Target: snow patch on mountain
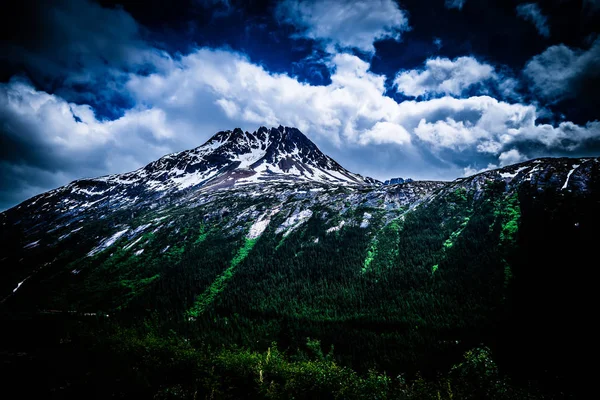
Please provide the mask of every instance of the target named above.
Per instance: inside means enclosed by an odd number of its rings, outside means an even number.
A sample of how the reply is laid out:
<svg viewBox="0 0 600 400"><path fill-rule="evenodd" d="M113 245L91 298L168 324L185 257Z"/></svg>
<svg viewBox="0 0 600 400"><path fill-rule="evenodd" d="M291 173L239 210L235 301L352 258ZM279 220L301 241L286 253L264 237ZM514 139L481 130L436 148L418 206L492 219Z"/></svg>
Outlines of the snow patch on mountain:
<svg viewBox="0 0 600 400"><path fill-rule="evenodd" d="M327 229L326 232L327 233L336 232L334 231L339 231L346 223L343 219L338 225Z"/></svg>
<svg viewBox="0 0 600 400"><path fill-rule="evenodd" d="M214 169L210 169L210 170L202 172L196 172L185 175L171 179L179 190L181 190L201 184L201 183L210 179L218 174L218 170ZM161 183L158 183L157 187L160 187Z"/></svg>
<svg viewBox="0 0 600 400"><path fill-rule="evenodd" d="M107 238L100 242L100 244L89 252L88 251L87 257L93 256L113 245L116 241L128 231L129 231L129 227L125 229L117 232L108 238Z"/></svg>
<svg viewBox="0 0 600 400"><path fill-rule="evenodd" d="M198 148L168 155L144 167L129 173L98 178L93 181L116 185L138 185L142 184L152 191L181 190L200 185L204 185L222 175L234 170L244 170L250 172L233 179L238 183L255 183L261 181L277 179L287 179L313 181L328 183L342 183L358 185L372 185L374 181L348 171L324 154L305 136L295 128L282 127L269 129L262 127L253 133L239 130L219 132L203 145ZM100 193L86 189L76 189L96 195Z"/></svg>
<svg viewBox="0 0 600 400"><path fill-rule="evenodd" d="M307 209L300 211L297 208L275 231L276 235L284 231L283 236L286 237L301 225L307 221L312 217L313 213L310 209Z"/></svg>
<svg viewBox="0 0 600 400"><path fill-rule="evenodd" d="M151 223L147 223L149 224L144 224L139 226L132 231L129 236L132 237L133 237L142 232L151 226Z"/></svg>
<svg viewBox="0 0 600 400"><path fill-rule="evenodd" d="M21 286L29 277L26 278L22 281L18 283L16 287L13 289L13 293L15 293Z"/></svg>
<svg viewBox="0 0 600 400"><path fill-rule="evenodd" d="M535 172L539 171L539 168L536 166L528 172L527 177L525 180L527 181L531 181L533 177Z"/></svg>
<svg viewBox="0 0 600 400"><path fill-rule="evenodd" d="M137 244L143 237L144 236L141 236L139 237L131 243L127 245L122 249L124 250L128 250Z"/></svg>
<svg viewBox="0 0 600 400"><path fill-rule="evenodd" d="M515 177L522 171L528 168L529 167L525 166L523 167L518 168L513 172L501 172L499 173L501 177L506 179L509 178L511 179Z"/></svg>
<svg viewBox="0 0 600 400"><path fill-rule="evenodd" d="M219 132L200 147L167 155L141 168L127 173L110 175L91 179L82 179L34 198L25 206L38 208L40 203L44 203L40 210L57 212L69 216L87 210L98 208L108 215L114 210L142 202L167 200L174 195L183 195L197 189L205 193L212 191L227 190L246 185L285 183L319 183L325 185L345 186L349 191L359 186L376 188L380 183L372 179L350 172L319 150L317 146L296 128L281 127L268 129L263 126L254 132L244 132L240 129Z"/></svg>
<svg viewBox="0 0 600 400"><path fill-rule="evenodd" d="M581 164L575 164L571 166L573 167L572 168L568 173L566 179L562 187L561 186L561 190L563 190L567 188L569 181L570 178L573 173Z"/></svg>
<svg viewBox="0 0 600 400"><path fill-rule="evenodd" d="M363 214L363 218L360 225L360 228L366 228L370 225L370 221L373 215L367 212L366 212Z"/></svg>
<svg viewBox="0 0 600 400"><path fill-rule="evenodd" d="M259 217L258 220L253 223L246 237L249 239L255 239L259 237L264 231L270 222L272 216L279 212L279 207L272 210L267 212L266 212Z"/></svg>
<svg viewBox="0 0 600 400"><path fill-rule="evenodd" d="M29 249L39 246L39 244L40 240L36 240L38 241L32 242L24 246L24 249Z"/></svg>

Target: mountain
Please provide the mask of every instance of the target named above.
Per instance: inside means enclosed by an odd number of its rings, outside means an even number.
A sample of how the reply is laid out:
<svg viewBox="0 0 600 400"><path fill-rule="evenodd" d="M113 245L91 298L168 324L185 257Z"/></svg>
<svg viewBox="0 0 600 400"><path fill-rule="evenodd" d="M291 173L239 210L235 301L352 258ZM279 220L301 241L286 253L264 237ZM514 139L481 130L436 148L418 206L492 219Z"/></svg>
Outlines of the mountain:
<svg viewBox="0 0 600 400"><path fill-rule="evenodd" d="M194 149L168 155L135 171L92 179L77 180L68 185L35 197L19 207L42 207L36 210L47 212L75 211L108 203L113 207L126 206L132 203L150 203L158 201L165 201L191 190L206 191L243 186L249 184L283 182L291 183L308 182L357 186L367 186L380 185L378 181L348 171L318 149L316 145L296 128L281 127L268 129L263 126L253 133L245 132L238 128L231 131L218 132L203 145Z"/></svg>
<svg viewBox="0 0 600 400"><path fill-rule="evenodd" d="M138 185L145 185L147 189L156 191L177 190L200 186L208 186L214 188L238 185L282 180L323 182L328 183L343 183L357 185L365 185L376 184L375 180L349 172L332 159L321 152L316 145L296 128L281 127L268 129L263 126L253 133L245 132L238 128L231 131L219 132L203 145L195 149L166 156L132 173L101 178L103 182L120 184L125 182Z"/></svg>
<svg viewBox="0 0 600 400"><path fill-rule="evenodd" d="M56 319L76 318L100 337L108 332L153 332L163 338L180 335L184 347L231 349L233 353L208 365L221 365L223 377L233 373L229 368L245 356L231 345L258 351L286 350L299 360L318 351L307 337L319 340L326 350L333 344L337 363L365 372L374 368L393 377L393 385L400 385L402 373L414 374L419 370L432 377L460 362L461 354L485 343L506 373L518 380L540 381L554 393L568 391L577 380L576 356L591 343L587 338L593 280L588 279L600 233L600 158L546 158L524 162L449 182L417 181L386 185L348 171L324 154L297 129L280 127L248 133L238 130L219 132L201 147L164 157L130 173L80 180L36 197L0 214L0 309L11 334L3 346L11 346L6 364L19 366L24 347L40 358L45 353L30 343L45 343L39 336L57 327ZM134 334L112 336L106 343L126 343L114 350L115 369L125 362L117 355L135 348ZM147 381L171 387L183 374L166 383L164 369ZM74 332L60 333L56 343L71 343ZM136 354L124 372L142 368ZM27 318L32 318L44 328L31 329ZM110 314L110 324L91 322ZM255 369L240 366L235 374ZM56 359L65 355L58 344ZM254 374L243 382L255 382Z"/></svg>

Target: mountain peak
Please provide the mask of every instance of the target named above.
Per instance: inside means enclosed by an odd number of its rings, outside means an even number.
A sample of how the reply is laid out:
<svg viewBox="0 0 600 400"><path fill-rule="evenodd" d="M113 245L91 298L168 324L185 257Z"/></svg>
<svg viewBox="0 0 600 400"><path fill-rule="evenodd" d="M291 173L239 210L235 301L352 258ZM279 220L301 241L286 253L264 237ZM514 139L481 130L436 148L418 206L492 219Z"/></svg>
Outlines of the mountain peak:
<svg viewBox="0 0 600 400"><path fill-rule="evenodd" d="M157 192L188 189L193 187L212 188L217 189L247 184L283 181L290 182L298 181L350 185L370 185L379 184L375 180L350 172L322 152L312 141L296 128L282 126L269 128L262 126L254 132L245 132L240 128L218 132L202 145L197 148L167 155L135 171L93 179L88 181L122 185Z"/></svg>
<svg viewBox="0 0 600 400"><path fill-rule="evenodd" d="M239 128L235 128L232 132L233 136L243 136L243 135L248 133L249 132L244 133L244 132L241 128L237 127Z"/></svg>
<svg viewBox="0 0 600 400"><path fill-rule="evenodd" d="M372 184L376 181L349 172L332 159L321 152L315 144L297 128L280 126L269 128L262 126L254 132L243 132L240 128L236 128L232 131L223 131L216 134L203 145L195 149L195 154L210 162L213 171L218 171L217 176L211 177L211 185L225 185L278 180L296 180L366 185Z"/></svg>

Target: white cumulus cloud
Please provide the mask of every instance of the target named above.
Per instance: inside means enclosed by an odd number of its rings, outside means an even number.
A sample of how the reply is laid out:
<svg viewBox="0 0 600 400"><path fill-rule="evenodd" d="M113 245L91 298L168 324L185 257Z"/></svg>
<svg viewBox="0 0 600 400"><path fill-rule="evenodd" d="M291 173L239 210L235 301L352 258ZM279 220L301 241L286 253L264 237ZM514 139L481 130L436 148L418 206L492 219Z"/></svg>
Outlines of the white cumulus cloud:
<svg viewBox="0 0 600 400"><path fill-rule="evenodd" d="M373 43L379 40L386 39L400 40L401 33L409 29L408 20L405 14L394 0L358 0L354 1L344 0L284 0L277 6L276 13L280 19L297 27L300 31L299 36L324 42L330 52L334 53L336 48L343 49L355 48L371 54L375 51Z"/></svg>
<svg viewBox="0 0 600 400"><path fill-rule="evenodd" d="M501 153L498 158L500 162L500 166L510 165L513 164L521 162L526 160L526 157L522 154L516 149L511 149L511 150Z"/></svg>
<svg viewBox="0 0 600 400"><path fill-rule="evenodd" d="M474 57L467 56L457 58L453 60L438 57L427 60L423 69L406 70L398 73L394 81L397 91L406 95L415 97L430 94L445 94L460 95L463 91L471 86L496 77L493 66L487 64L478 62Z"/></svg>
<svg viewBox="0 0 600 400"><path fill-rule="evenodd" d="M228 51L203 48L179 59L171 71L143 76L133 76L126 88L136 101L163 110L170 119L177 120L184 126L203 126L205 117L200 110L210 111L211 121L223 121L224 127L241 126L247 129L254 129L259 125L295 125L320 144L334 143L340 149L355 146L367 147L388 144L418 152L419 146L427 148L439 157L446 157L444 151L467 152L495 158L500 163L499 155L527 142L550 151L575 152L585 140L600 136L597 123L592 122L584 126L566 122L557 126L537 123L538 111L535 105L505 102L489 96L475 96L464 98L445 96L422 101L415 100L398 102L385 95L385 76L371 72L368 63L351 54L336 54L330 60L331 83L324 85L312 85L300 82L285 74L275 74L252 62L244 55ZM470 83L494 74L492 67L469 60L467 64L486 67L481 74L461 73L454 75L461 83L444 83L449 79L438 79L436 89L440 86L452 93L459 93ZM452 65L463 63L457 59Z"/></svg>

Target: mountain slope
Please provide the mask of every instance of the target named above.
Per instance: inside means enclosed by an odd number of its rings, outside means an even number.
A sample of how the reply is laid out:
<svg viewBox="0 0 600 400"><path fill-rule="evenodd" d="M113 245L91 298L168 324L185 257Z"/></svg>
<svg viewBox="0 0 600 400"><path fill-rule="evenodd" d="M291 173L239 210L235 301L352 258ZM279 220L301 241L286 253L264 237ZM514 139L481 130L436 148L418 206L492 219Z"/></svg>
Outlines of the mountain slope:
<svg viewBox="0 0 600 400"><path fill-rule="evenodd" d="M434 373L453 364L461 353L483 342L490 345L510 371L559 385L573 372L563 367L573 365L573 349L585 344L570 327L583 322L590 291L580 273L570 274L568 267L584 265L586 258L593 258L600 215L600 163L598 158L533 160L449 182L418 181L382 186L348 172L289 128L261 129L255 133L220 132L200 148L168 156L129 174L80 181L37 197L1 214L0 307L6 312L44 312L109 313L116 321L152 317L152 324L185 333L195 341L216 346L235 344L264 350L274 342L283 348L296 349L306 345L306 337L319 338L325 345L334 345L340 359L363 371L375 366L391 373L426 371ZM178 177L199 177L197 184L181 187ZM578 288L571 296L559 295Z"/></svg>

